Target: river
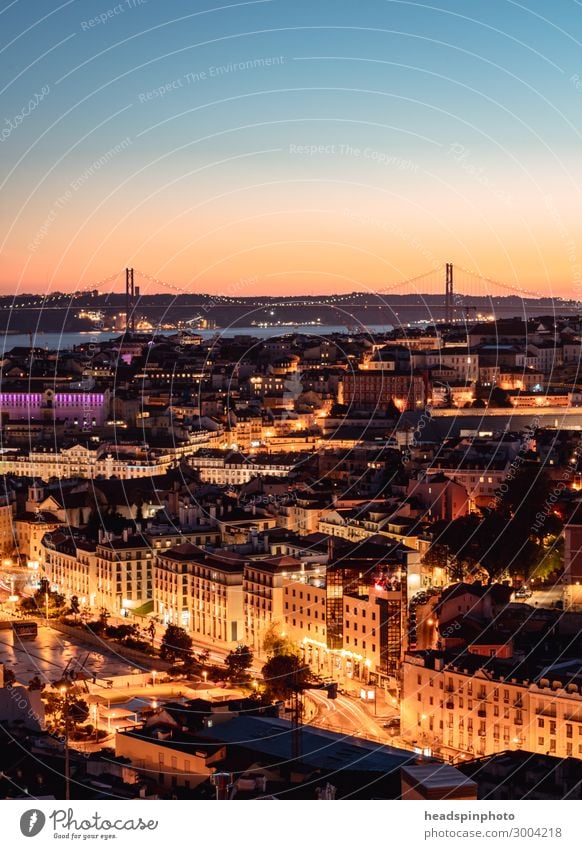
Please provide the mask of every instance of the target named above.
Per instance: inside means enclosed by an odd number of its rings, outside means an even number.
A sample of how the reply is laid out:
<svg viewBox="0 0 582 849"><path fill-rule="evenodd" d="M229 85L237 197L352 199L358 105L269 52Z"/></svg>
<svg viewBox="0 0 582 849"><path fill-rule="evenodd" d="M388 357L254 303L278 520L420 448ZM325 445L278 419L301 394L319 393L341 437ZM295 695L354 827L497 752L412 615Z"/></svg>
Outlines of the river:
<svg viewBox="0 0 582 849"><path fill-rule="evenodd" d="M302 333L316 337L339 333L348 334L347 328L342 325L286 325L273 327L244 326L192 331L206 339L219 335L227 337L242 336L253 336L260 339L265 339L289 333ZM92 342L99 343L120 337L120 332L89 331L85 332L44 333L31 334L33 345L50 350L67 350L76 345ZM31 338L29 334L0 334L0 354L4 354L15 347L29 347ZM394 328L391 324L379 325L361 326L360 331L372 334L388 332ZM179 331L166 331L163 335L173 335Z"/></svg>

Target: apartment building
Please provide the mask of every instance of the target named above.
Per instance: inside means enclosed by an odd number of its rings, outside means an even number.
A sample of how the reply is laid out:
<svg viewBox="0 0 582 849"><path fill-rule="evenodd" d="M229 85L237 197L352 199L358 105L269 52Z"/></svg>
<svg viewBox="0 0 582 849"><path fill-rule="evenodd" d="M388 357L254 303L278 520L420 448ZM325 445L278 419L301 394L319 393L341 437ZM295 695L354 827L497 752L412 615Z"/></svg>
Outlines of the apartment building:
<svg viewBox="0 0 582 849"><path fill-rule="evenodd" d="M196 639L230 648L236 647L244 639L243 582L244 558L237 553L225 551L211 554L190 543L184 543L156 555L154 575L154 610L164 624L174 624L184 628Z"/></svg>
<svg viewBox="0 0 582 849"><path fill-rule="evenodd" d="M449 459L445 458L433 462L429 471L432 474L439 473L461 485L467 493L470 510L480 506L486 506L498 490L500 486L505 480L510 464L508 459L496 459L492 457L484 457L480 459L455 455Z"/></svg>
<svg viewBox="0 0 582 849"><path fill-rule="evenodd" d="M420 350L411 352L411 364L413 368L433 370L433 376L450 374L469 383L476 383L479 377L479 355L472 349L460 346L452 346L434 350Z"/></svg>
<svg viewBox="0 0 582 849"><path fill-rule="evenodd" d="M360 370L362 371L346 372L338 387L338 403L347 405L353 408L370 409L381 411L391 402L401 411L410 410L416 410L424 406L426 397L426 390L424 378L417 372L411 370L405 371L386 371Z"/></svg>
<svg viewBox="0 0 582 849"><path fill-rule="evenodd" d="M97 564L95 544L65 528L60 528L52 533L46 534L42 539L44 570L52 588L69 599L73 596L77 596L81 606L94 607L98 600L97 583Z"/></svg>
<svg viewBox="0 0 582 849"><path fill-rule="evenodd" d="M285 585L283 594L285 633L302 651L304 659L314 672L341 680L348 679L385 684L393 677L400 663L402 647L406 640L402 584L396 580L387 581L378 576L377 582L359 578L354 583L344 570L338 575L338 570L331 569L329 573L311 576L302 581L291 581Z"/></svg>
<svg viewBox="0 0 582 849"><path fill-rule="evenodd" d="M401 728L403 737L423 751L438 752L452 760L485 756L509 749L518 749L561 757L582 757L582 679L579 659L566 661L547 668L534 668L527 678L524 662L472 653L470 649L461 655L426 652L405 655L402 671Z"/></svg>
<svg viewBox="0 0 582 849"><path fill-rule="evenodd" d="M128 531L124 531L122 537L114 537L106 532L101 532L99 541L96 548L97 582L97 607L104 607L116 615L123 615L143 609L146 613L153 604L153 553L151 543L142 533L130 535Z"/></svg>
<svg viewBox="0 0 582 849"><path fill-rule="evenodd" d="M40 567L44 568L45 548L42 541L45 535L58 529L61 525L60 519L52 514L40 512L33 513L28 512L18 515L14 520L14 530L17 553L22 559L38 562Z"/></svg>
<svg viewBox="0 0 582 849"><path fill-rule="evenodd" d="M301 461L302 455L267 455L245 456L236 451L204 450L196 453L189 460L189 464L198 470L202 481L219 485L241 485L247 483L255 477L264 476L287 477Z"/></svg>
<svg viewBox="0 0 582 849"><path fill-rule="evenodd" d="M245 623L245 641L251 648L255 654L261 656L263 652L263 643L266 632L274 624L280 626L285 622L284 596L286 584L304 580L317 574L315 571L318 567L310 565L306 566L300 560L288 555L276 557L256 558L245 564L243 584Z"/></svg>
<svg viewBox="0 0 582 849"><path fill-rule="evenodd" d="M331 659L327 645L326 624L326 589L324 573L304 580L291 580L284 587L283 597L284 619L284 632L294 643L302 648L305 660L314 672L322 675L330 673Z"/></svg>
<svg viewBox="0 0 582 849"><path fill-rule="evenodd" d="M15 545L15 536L14 523L15 503L12 493L0 494L0 556L6 556L13 552Z"/></svg>

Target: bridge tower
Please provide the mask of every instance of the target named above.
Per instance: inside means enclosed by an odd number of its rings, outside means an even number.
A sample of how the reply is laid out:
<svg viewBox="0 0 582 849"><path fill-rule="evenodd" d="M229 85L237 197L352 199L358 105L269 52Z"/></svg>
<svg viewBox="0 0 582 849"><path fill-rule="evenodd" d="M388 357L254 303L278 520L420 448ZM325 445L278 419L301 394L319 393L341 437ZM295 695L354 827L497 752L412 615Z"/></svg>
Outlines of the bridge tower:
<svg viewBox="0 0 582 849"><path fill-rule="evenodd" d="M451 323L454 316L454 301L453 278L453 263L446 263L445 286L445 323Z"/></svg>
<svg viewBox="0 0 582 849"><path fill-rule="evenodd" d="M135 332L135 313L136 301L139 297L139 288L134 285L134 268L126 268L126 278L125 282L126 286L125 290L126 302L126 332Z"/></svg>

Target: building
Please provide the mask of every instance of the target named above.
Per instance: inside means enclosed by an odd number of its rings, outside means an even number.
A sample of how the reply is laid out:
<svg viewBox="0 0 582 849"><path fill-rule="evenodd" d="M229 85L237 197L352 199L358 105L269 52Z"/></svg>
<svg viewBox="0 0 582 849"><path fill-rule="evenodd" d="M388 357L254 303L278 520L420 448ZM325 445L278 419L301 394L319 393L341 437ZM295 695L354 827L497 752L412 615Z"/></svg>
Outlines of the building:
<svg viewBox="0 0 582 849"><path fill-rule="evenodd" d="M270 454L247 456L235 451L210 450L206 449L198 452L189 458L189 465L198 470L202 481L219 485L241 485L247 483L255 477L263 476L288 477L301 463L308 455L278 455Z"/></svg>
<svg viewBox="0 0 582 849"><path fill-rule="evenodd" d="M110 394L108 389L101 391L95 391L95 381L87 381L88 391L56 391L52 388L48 388L41 392L31 392L14 389L0 392L0 408L5 416L11 420L18 419L52 421L61 419L90 429L104 424L108 415Z"/></svg>
<svg viewBox="0 0 582 849"><path fill-rule="evenodd" d="M245 562L241 556L232 552L209 553L190 543L184 543L156 554L154 575L154 610L164 624L173 624L185 628L193 637L207 643L216 643L232 649L244 639L243 585L243 573Z"/></svg>
<svg viewBox="0 0 582 849"><path fill-rule="evenodd" d="M564 602L567 609L573 609L582 610L582 524L574 523L567 523L564 529L565 544L564 557L564 573L563 577L564 587Z"/></svg>
<svg viewBox="0 0 582 849"><path fill-rule="evenodd" d="M75 595L78 599L81 607L95 608L98 596L96 549L95 544L79 535L74 533L71 529L63 527L45 535L42 540L43 555L42 559L44 570L52 589L62 594L68 599Z"/></svg>
<svg viewBox="0 0 582 849"><path fill-rule="evenodd" d="M266 633L273 625L281 627L285 621L284 597L286 584L304 580L317 574L319 567L311 565L306 566L302 561L288 555L276 557L255 558L245 564L243 584L245 615L245 642L257 656L263 655L263 644Z"/></svg>
<svg viewBox="0 0 582 849"><path fill-rule="evenodd" d="M401 730L403 738L426 752L438 752L445 757L456 761L489 755L511 749L567 757L582 757L582 681L579 658L547 667L527 665L519 658L497 658L467 651L462 653L422 652L405 655L402 671Z"/></svg>
<svg viewBox="0 0 582 849"><path fill-rule="evenodd" d="M13 493L5 491L0 497L0 556L11 555L15 547L15 530L14 525L15 503Z"/></svg>
<svg viewBox="0 0 582 849"><path fill-rule="evenodd" d="M384 411L391 401L399 411L412 410L417 410L425 405L426 391L425 380L419 372L413 371L387 371L361 370L359 371L347 371L338 387L338 403L347 405L352 408Z"/></svg>
<svg viewBox="0 0 582 849"><path fill-rule="evenodd" d="M130 611L135 612L143 609L147 613L153 606L153 553L151 543L142 533L132 534L125 530L121 538L106 532L101 532L99 541L96 547L97 593L96 603L98 608L105 608L116 615L126 616Z"/></svg>

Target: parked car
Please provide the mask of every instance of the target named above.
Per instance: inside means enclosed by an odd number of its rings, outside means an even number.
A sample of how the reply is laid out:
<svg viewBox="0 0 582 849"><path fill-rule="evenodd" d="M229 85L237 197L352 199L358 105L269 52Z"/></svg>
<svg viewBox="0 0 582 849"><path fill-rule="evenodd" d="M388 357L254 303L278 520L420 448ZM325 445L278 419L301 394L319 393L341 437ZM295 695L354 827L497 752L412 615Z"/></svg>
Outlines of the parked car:
<svg viewBox="0 0 582 849"><path fill-rule="evenodd" d="M527 599L533 596L533 592L528 588L524 586L519 588L515 592L515 598L519 598Z"/></svg>

